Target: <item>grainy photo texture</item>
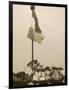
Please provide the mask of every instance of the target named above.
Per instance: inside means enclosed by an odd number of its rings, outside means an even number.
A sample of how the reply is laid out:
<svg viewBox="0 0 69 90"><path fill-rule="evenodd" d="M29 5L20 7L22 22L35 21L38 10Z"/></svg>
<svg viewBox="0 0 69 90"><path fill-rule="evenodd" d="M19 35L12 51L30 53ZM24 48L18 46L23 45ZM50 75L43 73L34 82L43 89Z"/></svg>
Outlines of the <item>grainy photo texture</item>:
<svg viewBox="0 0 69 90"><path fill-rule="evenodd" d="M9 40L9 61L9 85L10 83L9 87L12 88L31 87L36 86L40 86L65 85L67 80L67 70L66 66L67 62L67 56L65 53L67 52L66 49L67 42L65 41L67 40L66 35L67 31L66 20L66 15L67 6L65 5L46 4L33 3L21 2L20 2L9 2Z"/></svg>

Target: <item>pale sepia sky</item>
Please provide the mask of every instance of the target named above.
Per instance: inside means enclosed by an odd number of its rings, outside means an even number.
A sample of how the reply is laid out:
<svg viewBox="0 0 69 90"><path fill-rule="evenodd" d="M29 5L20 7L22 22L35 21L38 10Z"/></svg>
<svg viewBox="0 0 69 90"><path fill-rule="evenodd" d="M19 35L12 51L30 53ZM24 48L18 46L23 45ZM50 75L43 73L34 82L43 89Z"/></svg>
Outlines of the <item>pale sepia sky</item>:
<svg viewBox="0 0 69 90"><path fill-rule="evenodd" d="M45 36L45 38L41 44L39 44L35 42L34 43L34 58L39 60L38 61L45 67L46 66L50 66L65 67L65 38L65 8L57 7L38 6L35 6L35 10L38 18L39 25L42 31ZM27 72L28 71L27 68L27 64L30 60L31 62L32 57L31 50L31 40L27 38L27 34L30 26L34 26L34 21L32 17L32 12L31 14L30 6L28 5L13 5L13 72L18 73L16 72L22 71L23 71L23 70Z"/></svg>

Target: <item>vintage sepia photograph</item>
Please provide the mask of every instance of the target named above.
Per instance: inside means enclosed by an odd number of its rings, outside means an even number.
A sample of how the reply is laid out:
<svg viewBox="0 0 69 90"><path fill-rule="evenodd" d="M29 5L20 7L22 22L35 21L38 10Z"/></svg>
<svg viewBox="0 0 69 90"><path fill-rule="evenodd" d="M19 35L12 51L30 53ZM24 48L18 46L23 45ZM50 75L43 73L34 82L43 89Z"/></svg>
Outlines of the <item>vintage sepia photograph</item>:
<svg viewBox="0 0 69 90"><path fill-rule="evenodd" d="M15 88L32 87L47 86L66 85L67 83L67 5L53 4L34 3L22 2L18 2L10 1L9 4L9 88Z"/></svg>

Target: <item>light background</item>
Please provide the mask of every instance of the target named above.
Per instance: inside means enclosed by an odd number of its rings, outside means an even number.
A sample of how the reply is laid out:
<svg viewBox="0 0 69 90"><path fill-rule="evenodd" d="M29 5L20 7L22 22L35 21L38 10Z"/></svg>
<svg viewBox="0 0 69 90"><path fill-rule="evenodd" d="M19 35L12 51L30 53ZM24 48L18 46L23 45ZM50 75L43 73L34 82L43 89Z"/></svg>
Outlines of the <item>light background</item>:
<svg viewBox="0 0 69 90"><path fill-rule="evenodd" d="M42 42L43 43L39 44L35 42L34 43L34 59L38 59L38 60L44 67L48 66L63 67L64 69L65 63L65 8L59 7L40 6L35 6L35 11L38 19L39 25L41 29L43 34L44 34L45 38ZM32 54L31 50L32 48L31 44L32 44L31 40L27 38L28 31L30 26L33 26L34 28L34 21L32 17L32 14L30 9L30 5L13 5L13 72L16 73L22 71L29 72L27 67L26 67L28 63L28 62L32 60Z"/></svg>
<svg viewBox="0 0 69 90"><path fill-rule="evenodd" d="M9 58L8 60L9 54L8 42L9 36L8 38L8 33L9 29L8 31L9 24L8 20L9 22L9 20L8 16L9 18L8 10L9 12L8 1L10 0L1 0L0 3L0 62L1 60L0 67L0 72L1 70L0 77L0 89L3 90L8 90L8 84L9 80L8 76L10 75L8 75L9 69ZM42 87L38 88L27 88L24 90L43 90L41 89L45 90L47 89L48 90L56 90L54 89L59 90L57 89L62 90L69 90L69 77L68 80L68 85L66 86L60 86L48 87L44 87L40 88ZM43 2L48 3L54 3L61 4L65 4L69 5L69 0L29 0L31 2L41 2L45 3ZM68 8L68 15L69 13L69 6ZM28 3L28 0L24 0L24 1L27 1ZM69 62L67 63L68 65L69 63ZM69 22L69 17L68 20ZM69 47L68 50L69 52ZM68 67L69 69L69 64ZM68 74L69 76L69 71ZM20 0L18 0L16 0L18 1ZM22 2L23 0L21 0ZM12 88L11 90L13 90ZM17 88L16 90L18 90ZM68 33L69 35L69 32ZM68 37L69 39L69 36ZM69 42L68 43L69 45Z"/></svg>

